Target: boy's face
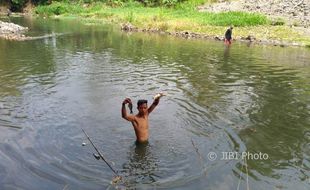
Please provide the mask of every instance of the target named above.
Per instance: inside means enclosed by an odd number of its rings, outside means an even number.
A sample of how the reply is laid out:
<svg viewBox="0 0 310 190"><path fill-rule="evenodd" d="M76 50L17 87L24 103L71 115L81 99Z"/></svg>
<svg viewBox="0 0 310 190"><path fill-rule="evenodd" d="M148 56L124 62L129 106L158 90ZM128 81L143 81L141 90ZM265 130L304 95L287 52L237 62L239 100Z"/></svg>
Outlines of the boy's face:
<svg viewBox="0 0 310 190"><path fill-rule="evenodd" d="M139 112L139 113L144 114L148 113L147 112L147 103L142 103L144 104L139 105L137 108Z"/></svg>

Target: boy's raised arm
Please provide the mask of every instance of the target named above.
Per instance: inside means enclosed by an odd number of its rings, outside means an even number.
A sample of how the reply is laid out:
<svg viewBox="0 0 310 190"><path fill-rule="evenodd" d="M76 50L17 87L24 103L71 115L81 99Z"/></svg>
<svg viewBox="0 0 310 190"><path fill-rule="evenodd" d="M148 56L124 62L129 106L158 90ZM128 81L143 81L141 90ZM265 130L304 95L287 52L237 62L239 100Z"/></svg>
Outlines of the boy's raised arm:
<svg viewBox="0 0 310 190"><path fill-rule="evenodd" d="M151 113L154 109L159 103L160 98L165 95L165 94L161 92L162 93L159 93L154 96L154 100L152 104L148 109L148 113Z"/></svg>
<svg viewBox="0 0 310 190"><path fill-rule="evenodd" d="M134 115L128 115L126 109L126 104L129 103L131 104L131 102L130 98L127 98L123 101L121 110L122 118L123 118L127 120L132 122L133 120L134 122Z"/></svg>

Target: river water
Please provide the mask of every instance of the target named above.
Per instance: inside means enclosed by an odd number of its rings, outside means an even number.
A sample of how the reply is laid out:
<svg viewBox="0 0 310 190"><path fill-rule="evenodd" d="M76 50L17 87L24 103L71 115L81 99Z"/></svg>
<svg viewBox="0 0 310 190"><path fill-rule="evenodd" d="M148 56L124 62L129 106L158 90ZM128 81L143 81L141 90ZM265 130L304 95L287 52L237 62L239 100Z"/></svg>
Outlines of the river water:
<svg viewBox="0 0 310 190"><path fill-rule="evenodd" d="M175 38L170 36L138 33L122 33L118 27L101 24L84 24L74 19L58 20L19 18L10 18L16 23L30 27L28 35L35 36L55 33L55 37L20 42L0 40L0 189L52 190L59 189L172 189L250 189L254 190L269 189L283 189L306 190L310 189L310 51L304 48L261 46L235 42L231 47L226 47L221 42L202 40L190 40ZM153 95L162 91L167 93L150 116L150 135L149 144L142 146L135 146L135 135L130 123L121 118L121 103L126 96L132 98L134 105L134 113L137 113L136 105L137 99L147 99L151 105ZM85 130L106 158L123 177L123 181L116 185L111 185L113 174L104 162L93 157L94 150L80 128ZM84 141L87 145L81 146Z"/></svg>

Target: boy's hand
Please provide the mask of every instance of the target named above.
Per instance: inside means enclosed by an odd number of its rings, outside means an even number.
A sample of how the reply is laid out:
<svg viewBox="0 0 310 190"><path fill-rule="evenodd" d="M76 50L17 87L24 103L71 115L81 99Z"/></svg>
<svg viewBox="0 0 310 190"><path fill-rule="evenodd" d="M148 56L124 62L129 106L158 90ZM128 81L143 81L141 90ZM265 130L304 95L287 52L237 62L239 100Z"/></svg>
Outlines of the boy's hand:
<svg viewBox="0 0 310 190"><path fill-rule="evenodd" d="M126 103L132 104L131 99L130 98L126 98L123 102L123 104L128 104Z"/></svg>
<svg viewBox="0 0 310 190"><path fill-rule="evenodd" d="M161 98L162 96L166 96L167 95L162 92L161 92L157 94L152 98L155 100Z"/></svg>

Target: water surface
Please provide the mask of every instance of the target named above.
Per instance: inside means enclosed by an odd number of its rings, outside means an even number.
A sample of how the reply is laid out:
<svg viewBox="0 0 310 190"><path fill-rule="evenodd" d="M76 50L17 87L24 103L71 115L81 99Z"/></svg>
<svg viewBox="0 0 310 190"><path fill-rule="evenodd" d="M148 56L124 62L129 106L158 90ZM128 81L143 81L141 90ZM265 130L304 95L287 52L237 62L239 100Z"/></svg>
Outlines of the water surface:
<svg viewBox="0 0 310 190"><path fill-rule="evenodd" d="M94 150L89 143L85 146L80 145L87 140L81 129L85 129L109 161L114 162L114 166L124 178L124 182L117 186L129 189L245 189L310 189L310 50L302 48L286 48L267 46L257 46L235 43L230 48L219 42L199 40L187 40L167 36L136 33L122 33L119 28L107 25L84 24L74 20L60 20L12 18L14 22L30 28L28 35L35 36L56 33L54 37L30 41L19 42L0 40L0 189L75 189L112 189L117 188L110 184L113 174L103 161L98 161L92 156ZM163 98L150 117L150 141L146 146L136 146L134 132L130 123L122 119L120 114L121 103L125 97L131 97L134 103L134 113L138 113L135 105L138 99L146 99L152 104L152 96L161 90L169 95ZM268 159L222 159L223 152L238 152L263 153L268 155ZM219 156L213 161L209 160L210 151Z"/></svg>

